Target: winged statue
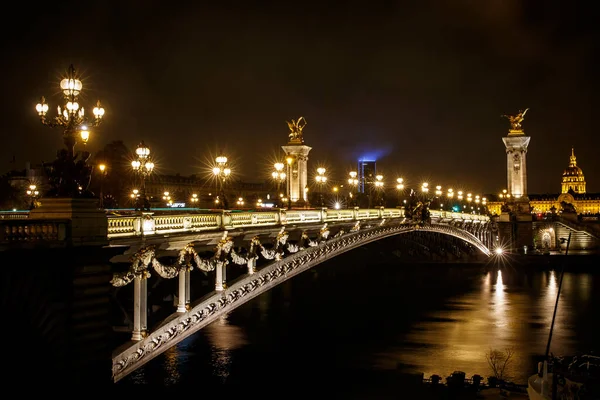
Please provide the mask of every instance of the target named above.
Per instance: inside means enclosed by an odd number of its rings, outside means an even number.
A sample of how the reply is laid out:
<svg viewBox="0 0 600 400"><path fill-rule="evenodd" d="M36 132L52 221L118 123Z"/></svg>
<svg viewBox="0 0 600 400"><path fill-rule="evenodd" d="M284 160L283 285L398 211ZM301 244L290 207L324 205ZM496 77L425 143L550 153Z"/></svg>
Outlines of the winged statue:
<svg viewBox="0 0 600 400"><path fill-rule="evenodd" d="M286 121L290 130L289 136L291 140L298 140L302 141L302 132L307 123L304 117L301 117L296 120L292 119L291 121Z"/></svg>
<svg viewBox="0 0 600 400"><path fill-rule="evenodd" d="M524 120L525 115L529 109L529 108L524 109L526 110L522 110L516 115L502 115L502 117L504 117L508 119L511 125L511 130L514 131L522 131L522 123Z"/></svg>

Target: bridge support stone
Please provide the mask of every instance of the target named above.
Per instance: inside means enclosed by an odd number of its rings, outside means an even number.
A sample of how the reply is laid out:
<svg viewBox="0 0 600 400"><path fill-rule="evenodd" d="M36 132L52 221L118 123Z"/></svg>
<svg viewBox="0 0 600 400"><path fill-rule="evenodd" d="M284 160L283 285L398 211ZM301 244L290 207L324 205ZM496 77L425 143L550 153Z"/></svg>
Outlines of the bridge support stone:
<svg viewBox="0 0 600 400"><path fill-rule="evenodd" d="M186 303L186 298L187 280L186 271L181 270L178 277L179 281L178 294L178 301L177 312L187 312Z"/></svg>
<svg viewBox="0 0 600 400"><path fill-rule="evenodd" d="M191 288L190 290L191 282L191 273L190 269L186 269L185 274L186 278L185 299L186 308L189 309L190 304L191 300Z"/></svg>
<svg viewBox="0 0 600 400"><path fill-rule="evenodd" d="M216 267L215 270L216 281L215 284L215 290L218 291L223 291L226 287L226 264L222 262L219 262Z"/></svg>
<svg viewBox="0 0 600 400"><path fill-rule="evenodd" d="M134 280L134 310L132 338L133 341L139 341L143 339L147 331L147 278L138 276Z"/></svg>
<svg viewBox="0 0 600 400"><path fill-rule="evenodd" d="M256 272L256 259L252 258L249 258L247 264L247 271L250 276Z"/></svg>
<svg viewBox="0 0 600 400"><path fill-rule="evenodd" d="M7 365L2 374L3 381L12 386L30 390L35 387L47 389L51 388L100 387L112 385L111 365L114 337L111 320L111 287L106 283L112 278L112 270L109 260L121 250L105 247L90 247L44 248L15 248L0 252L1 261L0 276L3 328L0 332L4 360Z"/></svg>

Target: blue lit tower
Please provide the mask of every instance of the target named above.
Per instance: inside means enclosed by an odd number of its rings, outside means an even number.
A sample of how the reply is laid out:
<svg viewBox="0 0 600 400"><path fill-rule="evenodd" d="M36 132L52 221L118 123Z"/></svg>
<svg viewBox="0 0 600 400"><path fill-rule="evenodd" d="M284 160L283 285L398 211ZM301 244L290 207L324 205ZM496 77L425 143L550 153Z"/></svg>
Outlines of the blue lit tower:
<svg viewBox="0 0 600 400"><path fill-rule="evenodd" d="M365 192L365 188L374 183L375 178L376 174L376 161L372 160L358 160L358 190L361 194Z"/></svg>

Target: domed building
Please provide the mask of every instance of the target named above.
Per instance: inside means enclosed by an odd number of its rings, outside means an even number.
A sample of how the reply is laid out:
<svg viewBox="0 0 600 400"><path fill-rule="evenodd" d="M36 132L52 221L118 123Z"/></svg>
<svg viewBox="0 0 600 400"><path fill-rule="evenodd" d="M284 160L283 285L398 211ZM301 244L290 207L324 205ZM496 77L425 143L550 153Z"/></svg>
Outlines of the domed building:
<svg viewBox="0 0 600 400"><path fill-rule="evenodd" d="M568 166L563 170L561 185L561 193L557 195L549 194L528 194L531 212L537 214L544 214L552 212L573 211L584 216L589 215L596 215L600 214L600 193L587 193L585 177L583 171L577 164L574 148L572 148ZM489 211L493 215L500 215L502 206L505 200L502 195L495 196L490 194L487 206Z"/></svg>
<svg viewBox="0 0 600 400"><path fill-rule="evenodd" d="M571 153L569 166L564 170L562 177L562 194L567 193L571 191L576 194L586 194L586 184L583 172L581 168L577 166L576 158L574 152L574 148L572 148L572 153Z"/></svg>

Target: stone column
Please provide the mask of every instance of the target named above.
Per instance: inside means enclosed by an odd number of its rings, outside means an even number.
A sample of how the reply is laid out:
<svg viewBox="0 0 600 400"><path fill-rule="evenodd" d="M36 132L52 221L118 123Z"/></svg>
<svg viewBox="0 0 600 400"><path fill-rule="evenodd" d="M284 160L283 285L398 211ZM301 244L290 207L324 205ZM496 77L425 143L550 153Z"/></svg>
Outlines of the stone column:
<svg viewBox="0 0 600 400"><path fill-rule="evenodd" d="M221 262L219 262L216 267L215 270L216 275L215 290L218 291L223 291L225 288L225 264Z"/></svg>
<svg viewBox="0 0 600 400"><path fill-rule="evenodd" d="M134 278L134 301L133 320L133 324L132 341L139 341L143 339L142 333L141 318L142 301L141 303L142 282L143 279L139 276Z"/></svg>
<svg viewBox="0 0 600 400"><path fill-rule="evenodd" d="M145 277L141 279L141 287L140 310L140 318L141 332L144 337L146 336L148 330L147 317L147 313L148 309L147 302L148 298L147 291L147 287L148 279Z"/></svg>
<svg viewBox="0 0 600 400"><path fill-rule="evenodd" d="M178 277L179 281L178 294L178 301L177 312L186 312L186 271L184 270L180 270Z"/></svg>
<svg viewBox="0 0 600 400"><path fill-rule="evenodd" d="M507 136L502 138L506 148L507 160L507 189L509 194L516 199L522 198L527 198L527 177L526 158L527 148L530 141L530 137L524 135L524 131L513 131L511 130Z"/></svg>
<svg viewBox="0 0 600 400"><path fill-rule="evenodd" d="M191 283L191 271L190 269L186 269L185 274L186 279L185 298L186 309L188 309L190 304L191 298L191 291L190 287Z"/></svg>
<svg viewBox="0 0 600 400"><path fill-rule="evenodd" d="M303 144L300 142L296 143L292 141L282 147L286 155L286 159L292 160L288 164L287 170L288 188L288 192L287 194L293 204L294 203L300 201L306 202L307 196L304 189L307 187L308 179L308 170L307 166L308 154L312 148Z"/></svg>
<svg viewBox="0 0 600 400"><path fill-rule="evenodd" d="M254 258L249 258L247 264L247 270L249 275L251 275L256 272L256 259Z"/></svg>

